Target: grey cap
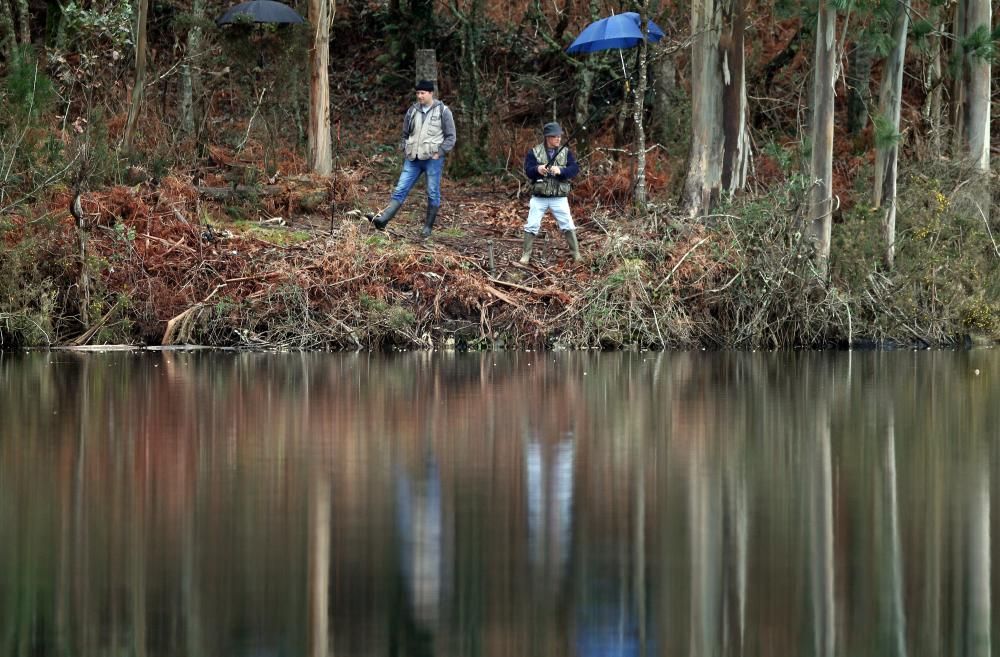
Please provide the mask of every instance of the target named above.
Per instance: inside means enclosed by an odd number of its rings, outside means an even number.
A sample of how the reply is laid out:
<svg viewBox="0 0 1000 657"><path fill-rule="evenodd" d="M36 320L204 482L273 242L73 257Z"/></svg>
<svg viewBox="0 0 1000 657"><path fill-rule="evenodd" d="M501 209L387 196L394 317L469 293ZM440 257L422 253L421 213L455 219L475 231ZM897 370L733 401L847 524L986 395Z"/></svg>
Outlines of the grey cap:
<svg viewBox="0 0 1000 657"><path fill-rule="evenodd" d="M563 133L561 126L556 122L551 122L544 125L543 130L543 136L547 137L554 136L561 136Z"/></svg>

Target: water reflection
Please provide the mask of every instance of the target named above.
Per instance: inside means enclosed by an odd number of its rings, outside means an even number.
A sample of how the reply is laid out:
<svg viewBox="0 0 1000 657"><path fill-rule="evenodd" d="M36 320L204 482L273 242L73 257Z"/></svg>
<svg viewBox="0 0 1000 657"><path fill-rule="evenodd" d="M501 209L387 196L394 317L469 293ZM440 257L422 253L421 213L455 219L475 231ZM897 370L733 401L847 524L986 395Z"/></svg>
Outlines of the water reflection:
<svg viewBox="0 0 1000 657"><path fill-rule="evenodd" d="M0 655L311 655L614 656L721 655L990 655L992 631L991 505L998 464L1000 356L981 351L961 353L813 354L559 354L362 356L188 353L0 355Z"/></svg>

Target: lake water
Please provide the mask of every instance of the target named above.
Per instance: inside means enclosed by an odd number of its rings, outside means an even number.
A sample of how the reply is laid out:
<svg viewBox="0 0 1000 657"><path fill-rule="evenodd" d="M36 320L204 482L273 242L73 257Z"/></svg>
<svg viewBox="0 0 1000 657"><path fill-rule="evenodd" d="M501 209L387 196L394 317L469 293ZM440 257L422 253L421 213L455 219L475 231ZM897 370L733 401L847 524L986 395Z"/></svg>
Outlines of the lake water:
<svg viewBox="0 0 1000 657"><path fill-rule="evenodd" d="M966 352L635 354L568 353L347 355L202 352L37 353L0 355L0 656L486 656L509 657L677 656L989 655L996 622L992 500L1000 478L1000 350Z"/></svg>

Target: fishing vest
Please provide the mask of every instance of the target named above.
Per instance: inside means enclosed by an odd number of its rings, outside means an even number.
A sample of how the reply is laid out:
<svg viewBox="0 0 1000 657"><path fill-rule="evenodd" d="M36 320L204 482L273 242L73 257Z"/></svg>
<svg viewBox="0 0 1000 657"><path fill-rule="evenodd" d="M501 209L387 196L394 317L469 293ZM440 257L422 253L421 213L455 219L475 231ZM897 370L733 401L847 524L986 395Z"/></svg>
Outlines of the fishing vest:
<svg viewBox="0 0 1000 657"><path fill-rule="evenodd" d="M413 160L417 159L422 160L432 159L434 153L438 152L444 141L444 135L442 122L443 102L436 101L427 112L423 112L417 105L410 108L408 117L409 131L404 148L407 159Z"/></svg>
<svg viewBox="0 0 1000 657"><path fill-rule="evenodd" d="M568 196L572 184L567 180L563 180L555 176L547 176L533 182L531 195L542 197L563 197ZM548 157L544 142L535 146L531 151L539 165L548 163ZM567 166L569 153L568 148L560 148L552 164L563 168Z"/></svg>

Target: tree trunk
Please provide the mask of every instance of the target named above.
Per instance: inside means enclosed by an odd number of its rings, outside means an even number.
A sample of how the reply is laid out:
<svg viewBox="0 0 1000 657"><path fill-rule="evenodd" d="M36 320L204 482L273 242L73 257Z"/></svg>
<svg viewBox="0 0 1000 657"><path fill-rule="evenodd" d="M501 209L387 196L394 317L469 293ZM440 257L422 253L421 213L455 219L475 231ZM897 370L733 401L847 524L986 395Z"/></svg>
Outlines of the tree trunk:
<svg viewBox="0 0 1000 657"><path fill-rule="evenodd" d="M750 161L749 134L747 124L748 113L745 74L744 40L746 21L744 0L722 0L722 21L719 48L722 59L722 114L724 137L723 165L721 179L723 189L732 193L745 187Z"/></svg>
<svg viewBox="0 0 1000 657"><path fill-rule="evenodd" d="M590 118L590 101L595 75L594 70L587 65L588 59L582 65L577 68L577 85L578 89L575 100L574 111L574 119L577 127L581 130L585 130Z"/></svg>
<svg viewBox="0 0 1000 657"><path fill-rule="evenodd" d="M321 175L329 175L332 171L332 143L330 123L329 52L329 32L335 13L334 0L309 0L309 16L313 26L313 43L309 55L310 89L309 121L307 130L308 138L308 155L310 170Z"/></svg>
<svg viewBox="0 0 1000 657"><path fill-rule="evenodd" d="M720 0L694 0L692 10L691 98L692 106L691 117L692 143L683 202L689 216L694 217L708 213L721 193L722 161L724 138L722 130L722 86L719 44L721 29L721 13Z"/></svg>
<svg viewBox="0 0 1000 657"><path fill-rule="evenodd" d="M958 109L962 120L962 153L977 170L988 174L990 167L990 98L991 68L989 56L969 50L963 52L961 81L963 92L958 100L961 104ZM960 5L959 20L956 24L956 30L959 40L970 37L979 30L984 30L989 35L991 23L991 11L990 0L961 0Z"/></svg>
<svg viewBox="0 0 1000 657"><path fill-rule="evenodd" d="M434 92L436 98L439 95L438 78L438 69L436 57L436 51L433 49L419 49L416 51L415 66L415 83L423 80L427 80L434 83Z"/></svg>
<svg viewBox="0 0 1000 657"><path fill-rule="evenodd" d="M195 90L198 85L195 73L191 65L192 59L198 55L200 49L201 31L197 21L204 17L204 0L192 0L192 14L195 21L187 33L184 60L181 66L181 100L180 104L181 126L185 135L190 136L194 134L197 122L194 104Z"/></svg>
<svg viewBox="0 0 1000 657"><path fill-rule="evenodd" d="M815 260L819 275L826 277L830 252L832 201L832 172L834 104L836 75L836 15L830 0L820 0L817 20L811 137L812 151L810 172L813 182L810 194L807 235L815 244Z"/></svg>
<svg viewBox="0 0 1000 657"><path fill-rule="evenodd" d="M874 56L874 46L864 35L851 52L849 73L847 77L848 91L848 100L847 125L849 133L853 136L859 134L865 127L867 123L870 99L870 81Z"/></svg>
<svg viewBox="0 0 1000 657"><path fill-rule="evenodd" d="M148 0L139 0L136 24L136 74L131 96L131 102L122 143L127 147L131 146L140 109L143 101L144 91L144 81L146 70L146 52L147 30Z"/></svg>
<svg viewBox="0 0 1000 657"><path fill-rule="evenodd" d="M883 221L884 248L883 260L886 267L891 269L894 261L897 171L903 74L910 7L908 0L904 0L897 5L893 28L894 47L884 62L879 99L879 115L883 124L876 132L875 182L873 203L876 208L886 205ZM891 131L891 135L878 133Z"/></svg>
<svg viewBox="0 0 1000 657"><path fill-rule="evenodd" d="M17 8L18 18L18 41L22 46L26 46L31 43L30 22L30 14L27 0L14 0Z"/></svg>
<svg viewBox="0 0 1000 657"><path fill-rule="evenodd" d="M927 99L923 111L931 141L931 155L936 158L943 154L942 139L944 128L942 117L942 93L943 83L942 58L942 46L940 34L945 30L939 16L941 8L933 5L930 10L930 20L937 33L930 35L929 56L929 61L927 65L927 71L924 81L924 87Z"/></svg>
<svg viewBox="0 0 1000 657"><path fill-rule="evenodd" d="M680 138L677 116L677 100L676 63L673 56L663 55L654 67L653 78L654 91L651 112L651 121L657 140L662 143L669 144L675 144Z"/></svg>
<svg viewBox="0 0 1000 657"><path fill-rule="evenodd" d="M0 54L8 62L13 58L13 54L16 43L16 36L12 12L7 0L0 0Z"/></svg>
<svg viewBox="0 0 1000 657"><path fill-rule="evenodd" d="M647 196L645 172L646 168L646 144L644 126L644 102L647 85L647 63L649 47L648 42L648 0L643 0L640 10L640 23L643 35L643 39L639 47L639 76L635 102L634 120L636 125L636 153L637 161L635 186L633 196L633 201L638 211L644 213L647 206Z"/></svg>
<svg viewBox="0 0 1000 657"><path fill-rule="evenodd" d="M475 170L482 165L489 126L486 116L487 109L482 87L479 62L482 51L483 16L485 4L485 0L469 0L462 9L458 0L451 0L450 7L459 24L458 31L460 46L460 76L459 105L461 112L461 120L456 127L459 131L458 159L466 169Z"/></svg>

